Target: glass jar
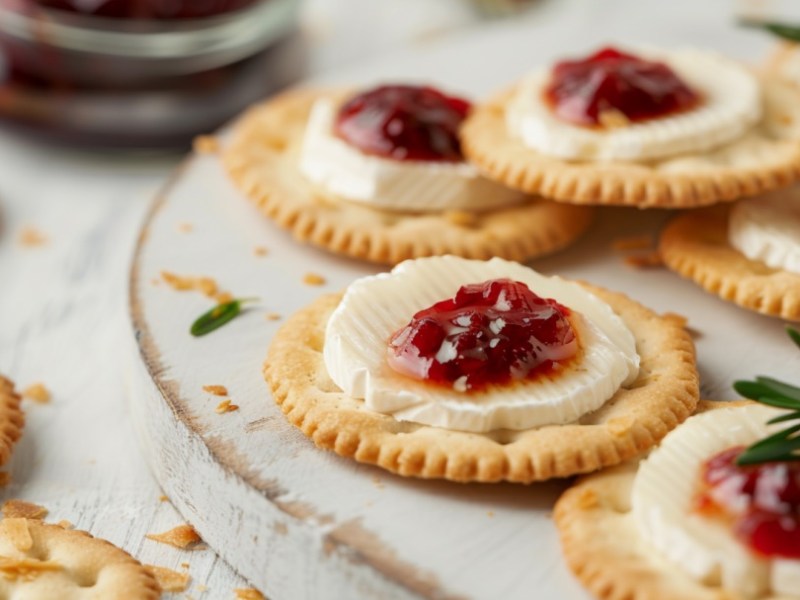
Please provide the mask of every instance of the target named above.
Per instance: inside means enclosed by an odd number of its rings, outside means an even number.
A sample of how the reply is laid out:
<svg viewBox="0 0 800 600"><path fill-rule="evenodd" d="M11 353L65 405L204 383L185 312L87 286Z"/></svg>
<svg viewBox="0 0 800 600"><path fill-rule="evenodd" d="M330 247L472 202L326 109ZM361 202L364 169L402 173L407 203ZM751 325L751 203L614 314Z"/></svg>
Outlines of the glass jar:
<svg viewBox="0 0 800 600"><path fill-rule="evenodd" d="M302 40L296 32L298 0L0 0L0 122L7 126L71 143L120 148L156 148L184 146L198 133L212 131L244 107L302 75L305 61Z"/></svg>

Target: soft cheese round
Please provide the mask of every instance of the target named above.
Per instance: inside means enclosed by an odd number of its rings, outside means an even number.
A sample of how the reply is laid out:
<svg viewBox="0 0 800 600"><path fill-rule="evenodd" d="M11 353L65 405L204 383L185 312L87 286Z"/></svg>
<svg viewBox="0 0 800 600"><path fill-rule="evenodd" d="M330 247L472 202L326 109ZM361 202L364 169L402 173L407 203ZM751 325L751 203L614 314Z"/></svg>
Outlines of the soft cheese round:
<svg viewBox="0 0 800 600"><path fill-rule="evenodd" d="M783 411L759 405L750 405L710 411L693 417L665 437L660 446L641 463L633 484L631 500L633 518L640 533L661 555L702 583L735 590L744 598L758 598L771 592L777 596L799 597L797 583L800 573L800 561L784 559L769 560L758 558L743 544L736 540L730 528L718 521L709 519L693 510L696 499L696 489L704 462L714 455L731 447L750 444L774 431L775 427L766 425L766 421Z"/></svg>
<svg viewBox="0 0 800 600"><path fill-rule="evenodd" d="M327 325L324 352L325 365L332 380L349 396L364 399L366 406L375 411L393 415L396 419L463 431L482 432L503 429L523 430L542 425L568 423L597 408L616 393L620 386L633 381L638 374L639 360L633 335L609 306L577 284L555 277L546 277L520 264L496 258L489 261L474 261L451 256L441 256L403 262L388 273L361 279L351 284ZM526 284L538 295L556 300L571 309L582 352L580 360L554 376L476 392L466 392L428 384L395 373L386 363L388 341L393 333L407 324L416 312L455 294L462 285L506 277Z"/></svg>
<svg viewBox="0 0 800 600"><path fill-rule="evenodd" d="M728 223L728 238L730 245L749 259L763 262L770 267L800 274L800 192L796 187L759 197L742 201L732 207Z"/></svg>
<svg viewBox="0 0 800 600"><path fill-rule="evenodd" d="M332 98L323 97L316 101L312 108L305 131L300 160L300 170L307 179L319 185L328 192L352 201L368 204L384 210L415 212L430 212L448 210L487 210L519 203L525 199L525 195L482 177L473 166L465 162L398 161L365 154L334 135L333 129L336 113L336 104Z"/></svg>
<svg viewBox="0 0 800 600"><path fill-rule="evenodd" d="M762 101L759 81L748 69L734 61L712 52L695 50L681 50L661 54L645 51L636 53L646 58L664 62L693 89L699 91L703 97L702 104L697 108L670 116L603 129L587 128L569 124L557 118L543 97L550 77L550 68L543 69L530 75L522 82L507 108L506 120L509 133L522 139L525 145L544 154L566 159L611 161L618 160L642 161L687 153L701 153L735 140L761 119Z"/></svg>

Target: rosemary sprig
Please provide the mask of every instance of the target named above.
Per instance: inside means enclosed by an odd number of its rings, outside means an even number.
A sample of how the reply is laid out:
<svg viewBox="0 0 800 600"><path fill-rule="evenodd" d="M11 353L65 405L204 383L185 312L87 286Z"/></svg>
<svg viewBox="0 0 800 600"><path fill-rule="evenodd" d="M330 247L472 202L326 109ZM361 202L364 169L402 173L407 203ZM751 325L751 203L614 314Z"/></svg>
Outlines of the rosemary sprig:
<svg viewBox="0 0 800 600"><path fill-rule="evenodd" d="M242 298L219 304L196 319L191 326L190 331L192 335L197 337L205 335L217 329L230 321L240 314L242 308L242 304L250 302L258 301L258 298Z"/></svg>
<svg viewBox="0 0 800 600"><path fill-rule="evenodd" d="M759 28L767 31L783 39L796 42L800 42L800 26L796 25L790 25L774 22L767 22L755 20L744 20L740 23L747 27Z"/></svg>
<svg viewBox="0 0 800 600"><path fill-rule="evenodd" d="M791 412L770 419L767 424L786 423L793 423L786 428L751 445L737 458L737 464L741 466L770 462L800 461L800 388L768 377L757 377L752 381L736 381L733 388L742 396L770 406L786 409ZM787 333L793 342L800 348L800 331L787 326Z"/></svg>

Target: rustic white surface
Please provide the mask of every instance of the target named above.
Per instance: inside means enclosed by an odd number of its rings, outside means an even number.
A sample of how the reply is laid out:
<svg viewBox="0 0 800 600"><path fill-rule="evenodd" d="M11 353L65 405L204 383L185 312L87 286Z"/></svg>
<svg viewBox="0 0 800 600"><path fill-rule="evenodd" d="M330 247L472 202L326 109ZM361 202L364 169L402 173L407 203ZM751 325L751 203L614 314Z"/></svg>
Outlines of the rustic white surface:
<svg viewBox="0 0 800 600"><path fill-rule="evenodd" d="M157 476L178 507L221 555L267 593L277 598L532 598L582 599L586 597L561 563L550 511L561 484L466 486L404 479L321 452L286 422L270 398L259 371L270 340L280 323L265 320L266 313L289 314L325 291L340 289L356 277L376 272L377 268L296 244L288 235L263 219L230 184L215 156L192 158L155 207L136 257L132 295L134 318L145 366L139 365L133 416L144 437ZM545 25L503 25L401 53L331 75L324 80L362 84L398 78L432 81L479 97L515 78L535 60L547 60L567 51L580 52L610 39L659 44L707 44L710 35L719 49L743 58L757 59L760 39L716 19L696 24L696 32L679 30L674 4L632 33L626 21L614 20L615 2L582 15L555 13ZM534 264L540 270L581 278L626 292L659 311L673 311L687 316L701 334L697 341L705 396L727 399L733 378L764 372L791 377L797 363L796 351L784 336L780 323L727 305L665 270L639 271L627 268L609 244L616 237L657 229L666 213L609 209L586 240L567 252ZM208 299L154 283L162 269L184 275L208 275L236 295L262 297L262 303L218 332L197 340L186 334L191 317L209 308ZM224 384L240 410L221 416L213 411L220 399L201 391L204 384ZM323 289L302 284L304 273L321 273L328 281ZM270 249L266 258L253 254L258 245ZM192 233L180 233L182 223L192 224ZM581 40L567 50L564 39Z"/></svg>
<svg viewBox="0 0 800 600"><path fill-rule="evenodd" d="M124 401L125 357L130 357L126 311L128 264L137 229L158 184L177 163L172 159L113 159L43 148L0 132L0 370L23 385L43 380L55 394L49 406L26 403L28 426L10 466L14 483L0 492L0 498L24 497L48 506L54 519L66 519L127 549L144 561L177 568L188 560L193 578L192 597L227 598L244 582L210 550L184 552L144 540L144 533L167 529L183 521L168 502L159 502L160 490L142 460ZM249 459L268 432L298 454L282 454L303 486L287 499L299 515L308 496L329 501L334 521L311 529L287 519L286 530L296 540L308 534L319 543L332 524L356 518L378 531L395 503L412 508L396 515L380 534L414 563L426 562L419 574L436 573L441 589L478 598L519 597L582 597L558 559L546 511L555 493L505 486L470 489L435 483L417 485L314 452L277 418L257 423L256 412L270 405L257 374L272 325L260 319L262 310L287 311L321 291L299 286L300 260L329 277L331 290L368 268L295 246L234 198L209 158L195 168L207 166L191 203L170 203L153 228L155 254L143 273L145 285L158 267L214 275L236 293L256 292L269 300L262 308L208 339L194 364L173 356L166 376L184 382L197 412L209 421L217 452L231 439ZM550 20L546 30L494 25L445 43L431 41L434 32L474 22L459 2L382 1L390 9L376 13L367 0L311 0L308 12L314 39L312 63L318 70L358 58L371 49L388 50L414 38L414 47L395 51L393 56L329 78L359 82L391 77L440 78L455 89L480 92L512 79L526 63L612 39L711 45L745 59L761 56L767 39L731 28L729 2L546 1L530 17ZM570 271L633 293L656 309L684 311L705 335L698 341L705 389L710 395L726 389L731 377L763 372L791 374L794 356L786 349L778 323L745 313L699 294L691 285L660 273L623 271L614 255L582 255L591 240L569 253L537 264L544 270ZM255 530L242 520L242 528L228 536L224 552L247 554L251 546L275 553L269 589L290 591L272 599L360 597L384 584L361 568L353 555L331 559L359 571L364 587L354 597L320 585L313 569L299 576L291 569L321 549L266 544L282 534ZM188 319L205 306L201 298L143 286L157 314L159 331L180 346ZM235 515L225 504L253 497L251 485L229 499L202 495L217 490L197 474L197 487L175 499L188 515L193 498L213 501L217 513ZM197 394L199 381L228 384L242 412L219 416L211 410L217 401ZM21 229L30 224L49 237L40 248L22 248L17 241ZM224 259L203 258L198 252L212 249L200 243L210 235ZM249 250L262 239L274 252L255 262ZM178 234L170 217L198 225L193 234ZM447 505L446 519L418 508L427 503ZM220 356L217 344L243 333L231 351ZM470 543L453 548L445 542L470 531ZM133 402L157 398L141 377L142 393ZM270 473L263 458L257 470ZM415 540L425 546L416 555Z"/></svg>

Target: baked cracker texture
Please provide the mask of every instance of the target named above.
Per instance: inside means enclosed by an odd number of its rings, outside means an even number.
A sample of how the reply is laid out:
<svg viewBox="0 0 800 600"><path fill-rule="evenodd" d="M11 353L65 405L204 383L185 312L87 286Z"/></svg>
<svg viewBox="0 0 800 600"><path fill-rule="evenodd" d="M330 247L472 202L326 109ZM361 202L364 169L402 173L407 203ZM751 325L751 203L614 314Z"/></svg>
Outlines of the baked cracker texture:
<svg viewBox="0 0 800 600"><path fill-rule="evenodd" d="M659 316L621 294L583 284L612 307L634 333L641 360L640 376L631 386L622 389L600 409L571 424L520 431L500 430L484 434L455 431L396 420L392 417L365 409L363 402L343 394L328 375L322 355L326 323L340 301L341 294L325 295L290 318L276 335L263 370L278 405L291 423L301 429L317 446L364 463L373 464L400 475L427 478L442 478L458 482L490 482L507 481L525 483L589 472L624 461L648 449L693 412L698 400L698 377L695 365L694 347L688 334L676 320Z"/></svg>
<svg viewBox="0 0 800 600"><path fill-rule="evenodd" d="M395 212L376 209L332 195L304 178L298 168L300 149L307 118L313 102L322 95L336 92L298 89L287 92L249 110L236 125L231 140L223 150L223 162L234 182L263 212L280 226L290 231L297 240L315 245L335 253L383 264L395 264L407 259L433 255L454 254L468 258L487 259L495 256L520 261L554 252L570 244L583 234L592 221L592 211L585 207L566 206L539 199L533 199L514 206L477 213L458 211L428 214Z"/></svg>
<svg viewBox="0 0 800 600"><path fill-rule="evenodd" d="M619 466L581 478L559 498L555 506L554 519L559 532L563 554L570 569L594 597L606 600L746 600L734 591L702 585L659 557L641 540L631 516L631 490L639 462L635 460ZM702 401L699 406L699 411L744 404L739 402L716 402ZM774 597L765 597L758 600L781 600Z"/></svg>
<svg viewBox="0 0 800 600"><path fill-rule="evenodd" d="M623 205L644 208L682 208L697 207L754 195L787 186L800 178L800 89L777 77L765 75L761 79L763 83L764 116L761 122L735 141L705 153L679 156L643 162L603 161L572 161L546 155L528 147L507 132L505 108L515 89L504 91L473 110L462 128L462 146L465 154L486 176L519 190L568 203L595 205Z"/></svg>
<svg viewBox="0 0 800 600"><path fill-rule="evenodd" d="M85 532L72 530L30 519L5 519L0 522L0 597L50 599L71 598L77 600L152 600L160 597L161 593L155 580L146 568L124 551L104 540L98 539ZM20 535L19 524L26 528L30 537Z"/></svg>
<svg viewBox="0 0 800 600"><path fill-rule="evenodd" d="M24 414L21 407L21 397L16 391L12 381L0 375L0 465L5 464L9 459L16 443L21 437L25 421Z"/></svg>
<svg viewBox="0 0 800 600"><path fill-rule="evenodd" d="M800 321L800 275L772 268L761 262L749 259L729 244L727 234L730 209L725 205L686 212L679 215L669 222L662 232L659 244L659 251L667 267L684 277L692 280L709 292L740 306L766 315L794 321Z"/></svg>

